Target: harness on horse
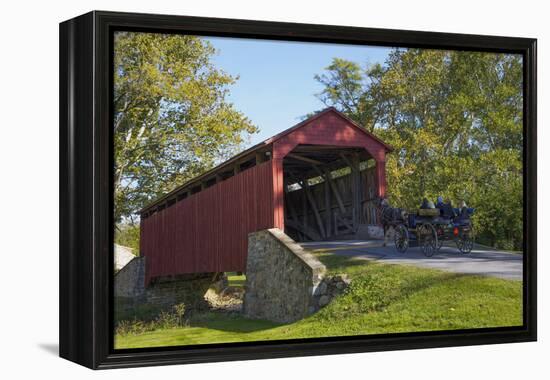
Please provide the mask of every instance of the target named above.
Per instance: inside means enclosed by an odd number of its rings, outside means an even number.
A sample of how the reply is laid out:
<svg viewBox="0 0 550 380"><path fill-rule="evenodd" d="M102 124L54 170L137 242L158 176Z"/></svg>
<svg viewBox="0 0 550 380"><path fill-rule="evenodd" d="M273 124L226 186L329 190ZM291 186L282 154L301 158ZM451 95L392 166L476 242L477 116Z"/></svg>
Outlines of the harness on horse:
<svg viewBox="0 0 550 380"><path fill-rule="evenodd" d="M400 208L395 208L390 206L385 199L380 202L379 207L380 222L384 226L389 225L393 225L399 222L405 221L407 212Z"/></svg>

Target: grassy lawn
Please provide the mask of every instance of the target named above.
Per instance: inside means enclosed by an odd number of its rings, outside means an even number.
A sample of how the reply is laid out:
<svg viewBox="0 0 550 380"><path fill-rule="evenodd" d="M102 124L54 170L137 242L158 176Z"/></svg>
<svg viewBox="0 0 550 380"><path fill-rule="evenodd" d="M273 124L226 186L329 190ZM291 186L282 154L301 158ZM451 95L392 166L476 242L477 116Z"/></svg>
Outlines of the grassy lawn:
<svg viewBox="0 0 550 380"><path fill-rule="evenodd" d="M229 272L227 275L228 282L228 286L233 287L243 287L245 284L246 279L244 274L239 275L235 272Z"/></svg>
<svg viewBox="0 0 550 380"><path fill-rule="evenodd" d="M116 335L115 348L129 348L284 339L422 331L522 325L522 282L452 273L403 265L384 264L323 253L316 254L332 274L347 273L353 282L346 292L317 313L296 323L281 325L266 321L249 320L235 314L207 313L190 319L188 327L161 329L136 335L132 334Z"/></svg>

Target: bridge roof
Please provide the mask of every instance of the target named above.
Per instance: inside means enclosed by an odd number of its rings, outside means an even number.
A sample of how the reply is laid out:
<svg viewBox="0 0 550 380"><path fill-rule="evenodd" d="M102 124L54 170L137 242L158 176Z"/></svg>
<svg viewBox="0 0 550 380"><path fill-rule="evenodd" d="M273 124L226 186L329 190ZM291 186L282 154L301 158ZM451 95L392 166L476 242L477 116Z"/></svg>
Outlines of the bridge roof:
<svg viewBox="0 0 550 380"><path fill-rule="evenodd" d="M270 152L271 148L274 143L299 130L309 125L315 120L323 118L330 114L334 114L345 120L347 125L355 128L370 139L380 144L386 152L391 152L393 148L371 133L354 121L333 107L329 107L289 128L243 151L211 169L200 175L184 183L168 193L158 198L140 210L139 213L143 215L146 212L153 209L181 193L200 186L204 181L233 169L234 165L249 158L255 157L256 153L265 153Z"/></svg>

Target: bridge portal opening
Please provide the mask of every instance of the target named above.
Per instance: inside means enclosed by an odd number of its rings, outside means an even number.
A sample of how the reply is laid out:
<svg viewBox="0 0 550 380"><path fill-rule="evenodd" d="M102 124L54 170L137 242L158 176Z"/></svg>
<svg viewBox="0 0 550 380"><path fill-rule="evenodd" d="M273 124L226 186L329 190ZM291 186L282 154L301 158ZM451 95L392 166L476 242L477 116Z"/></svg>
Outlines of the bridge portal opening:
<svg viewBox="0 0 550 380"><path fill-rule="evenodd" d="M376 209L376 203L378 195L377 188L376 162L364 148L311 145L299 145L286 155L283 161L285 233L298 242L358 239L372 238L378 224Z"/></svg>

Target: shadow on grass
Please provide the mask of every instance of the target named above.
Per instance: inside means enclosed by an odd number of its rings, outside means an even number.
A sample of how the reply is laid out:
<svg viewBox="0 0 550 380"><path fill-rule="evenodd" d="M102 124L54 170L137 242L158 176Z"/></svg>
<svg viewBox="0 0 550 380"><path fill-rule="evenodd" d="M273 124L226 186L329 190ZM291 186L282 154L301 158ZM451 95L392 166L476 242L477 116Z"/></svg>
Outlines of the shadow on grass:
<svg viewBox="0 0 550 380"><path fill-rule="evenodd" d="M400 291L398 296L390 300L390 302L385 306L388 306L392 303L398 302L407 298L415 294L436 286L443 286L446 284L465 277L472 277L471 275L460 273L447 273L437 276L429 276L421 278L416 279L410 282L405 284Z"/></svg>
<svg viewBox="0 0 550 380"><path fill-rule="evenodd" d="M205 315L199 316L189 321L189 327L196 327L212 329L229 332L234 332L247 333L271 329L283 325L278 323L262 320L248 319L238 315L229 315L225 313L216 313L212 312Z"/></svg>
<svg viewBox="0 0 550 380"><path fill-rule="evenodd" d="M372 264L368 260L360 259L356 257L352 256L337 255L329 253L314 253L315 257L318 258L321 263L325 265L330 272L345 272L352 268L359 267L366 267Z"/></svg>
<svg viewBox="0 0 550 380"><path fill-rule="evenodd" d="M140 304L130 307L132 308L125 307L124 300L115 299L114 312L115 310L114 317L115 321L121 321L128 320L126 321L138 320L146 322L154 320L158 316L160 311L158 307L148 304Z"/></svg>

